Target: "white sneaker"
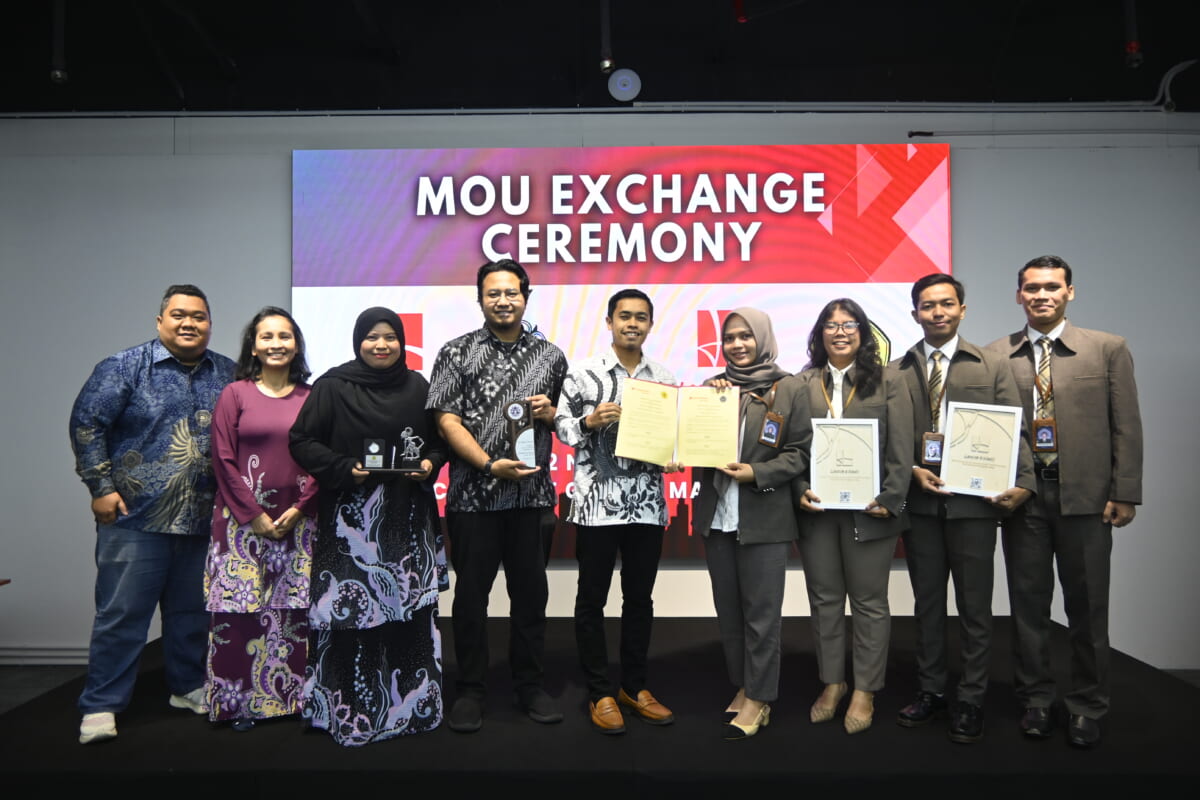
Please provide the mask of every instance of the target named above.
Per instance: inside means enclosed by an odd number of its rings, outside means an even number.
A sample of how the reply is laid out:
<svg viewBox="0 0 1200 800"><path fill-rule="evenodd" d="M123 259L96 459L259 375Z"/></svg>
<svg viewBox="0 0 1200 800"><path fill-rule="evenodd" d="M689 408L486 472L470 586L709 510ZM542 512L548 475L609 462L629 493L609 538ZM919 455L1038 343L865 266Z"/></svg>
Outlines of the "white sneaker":
<svg viewBox="0 0 1200 800"><path fill-rule="evenodd" d="M197 714L206 714L209 710L206 694L205 687L202 686L184 695L171 695L169 699L169 704L171 707L189 710Z"/></svg>
<svg viewBox="0 0 1200 800"><path fill-rule="evenodd" d="M98 712L84 715L81 722L79 734L79 743L84 744L112 739L117 736L114 713L108 712Z"/></svg>

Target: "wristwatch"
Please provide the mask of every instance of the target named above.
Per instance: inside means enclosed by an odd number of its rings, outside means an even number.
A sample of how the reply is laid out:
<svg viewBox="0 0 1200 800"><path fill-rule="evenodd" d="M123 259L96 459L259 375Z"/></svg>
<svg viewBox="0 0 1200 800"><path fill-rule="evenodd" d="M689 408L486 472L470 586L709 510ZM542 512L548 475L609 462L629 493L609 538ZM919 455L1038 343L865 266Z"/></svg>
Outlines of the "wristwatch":
<svg viewBox="0 0 1200 800"><path fill-rule="evenodd" d="M491 476L492 472L492 468L494 463L494 459L489 458L483 466L481 471L485 474Z"/></svg>

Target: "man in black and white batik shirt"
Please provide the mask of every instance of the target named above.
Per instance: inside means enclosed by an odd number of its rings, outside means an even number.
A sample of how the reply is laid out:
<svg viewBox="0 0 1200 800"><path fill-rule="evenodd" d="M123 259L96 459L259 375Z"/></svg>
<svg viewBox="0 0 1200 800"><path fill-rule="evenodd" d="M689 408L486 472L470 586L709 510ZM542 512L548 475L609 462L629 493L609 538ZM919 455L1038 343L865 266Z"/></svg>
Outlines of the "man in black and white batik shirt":
<svg viewBox="0 0 1200 800"><path fill-rule="evenodd" d="M447 719L450 729L467 733L481 728L488 664L487 603L499 567L502 563L511 604L509 660L517 702L535 722L561 722L562 713L543 687L543 657L548 591L542 517L557 501L549 469L555 406L568 366L561 349L523 327L522 322L530 291L528 275L518 263L506 260L484 264L477 273L477 295L484 318L484 326L448 342L440 350L432 370L427 407L434 411L440 433L451 447L449 487L446 502L446 518L450 541L450 557L455 576L452 622L458 668L456 700ZM513 458L509 410L522 417L521 402L527 402L534 436L532 463Z"/></svg>
<svg viewBox="0 0 1200 800"><path fill-rule="evenodd" d="M554 425L561 442L576 449L574 492L567 520L577 525L576 551L579 569L574 619L579 658L588 684L590 717L593 727L601 733L618 734L625 732L621 705L649 724L664 725L674 722L673 714L646 689L648 652L653 616L652 592L657 573L667 518L662 466L615 456L614 452L624 381L629 378L675 385L674 375L664 367L644 356L642 346L653 325L653 305L648 295L636 289L623 289L610 298L606 323L612 334L612 348L571 368L558 401ZM604 620L604 609L618 552L621 558L622 611L619 688L609 679Z"/></svg>

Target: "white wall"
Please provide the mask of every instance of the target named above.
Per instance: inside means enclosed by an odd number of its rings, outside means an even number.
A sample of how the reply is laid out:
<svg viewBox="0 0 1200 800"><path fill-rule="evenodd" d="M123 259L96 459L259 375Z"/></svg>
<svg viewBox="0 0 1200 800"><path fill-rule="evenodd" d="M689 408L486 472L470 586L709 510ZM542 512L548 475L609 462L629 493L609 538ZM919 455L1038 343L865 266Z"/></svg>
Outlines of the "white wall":
<svg viewBox="0 0 1200 800"><path fill-rule="evenodd" d="M1114 534L1111 641L1116 648L1162 668L1200 668L1200 643L1191 614L1198 605L1200 548L1190 497L1200 439L1189 399L1200 394L1195 345L1200 335L1200 116L1116 112L1079 114L700 114L664 113L361 116L0 119L0 377L0 508L0 577L14 581L0 589L0 662L54 663L84 661L92 611L94 533L86 491L75 475L66 429L70 405L95 361L152 336L160 292L171 282L195 282L208 292L214 314L214 349L236 356L239 329L262 304L290 304L290 154L293 149L888 142L908 142L908 130L925 130L951 145L954 270L969 290L963 336L981 345L1020 326L1024 318L1013 300L1016 269L1032 256L1056 252L1075 266L1077 295L1069 316L1077 324L1120 332L1129 338L1137 366L1146 436L1145 504L1132 525ZM705 572L664 566L654 596L660 616L707 616L714 613ZM557 568L551 575L550 616L571 615L575 571ZM912 614L912 597L903 568L894 570L891 591L894 614ZM785 614L808 614L801 570L790 574ZM1009 613L999 552L994 610ZM507 613L500 579L491 613Z"/></svg>

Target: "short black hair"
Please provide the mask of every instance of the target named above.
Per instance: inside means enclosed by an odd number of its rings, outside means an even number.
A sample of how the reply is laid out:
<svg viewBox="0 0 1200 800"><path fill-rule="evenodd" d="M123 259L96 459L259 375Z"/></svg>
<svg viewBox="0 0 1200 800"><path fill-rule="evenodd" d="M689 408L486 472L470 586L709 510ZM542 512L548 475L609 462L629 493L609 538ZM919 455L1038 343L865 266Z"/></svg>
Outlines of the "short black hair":
<svg viewBox="0 0 1200 800"><path fill-rule="evenodd" d="M647 294L640 290L633 288L627 288L619 291L612 295L608 301L607 318L611 319L620 300L625 299L639 299L645 301L649 309L650 319L652 322L654 317L653 308L653 303Z"/></svg>
<svg viewBox="0 0 1200 800"><path fill-rule="evenodd" d="M953 286L960 304L965 304L965 288L962 283L946 273L932 273L917 280L912 286L911 297L914 310L918 308L921 293L926 289L937 284L946 283Z"/></svg>
<svg viewBox="0 0 1200 800"><path fill-rule="evenodd" d="M176 284L168 287L164 293L163 297L160 304L160 316L165 313L171 297L175 295L182 295L198 297L204 301L209 316L211 316L211 311L208 300L204 292L194 285L190 284Z"/></svg>
<svg viewBox="0 0 1200 800"><path fill-rule="evenodd" d="M520 283L520 290L526 302L531 292L529 278L524 268L516 262L510 259L503 259L493 262L488 262L479 267L477 274L477 302L482 303L482 288L485 277L489 274L502 271L507 271L516 275Z"/></svg>
<svg viewBox="0 0 1200 800"><path fill-rule="evenodd" d="M1065 280L1067 286L1073 285L1072 280L1072 270L1068 263L1060 257L1055 255L1043 255L1030 260L1018 271L1018 288L1022 287L1025 271L1031 268L1060 269L1064 270Z"/></svg>

